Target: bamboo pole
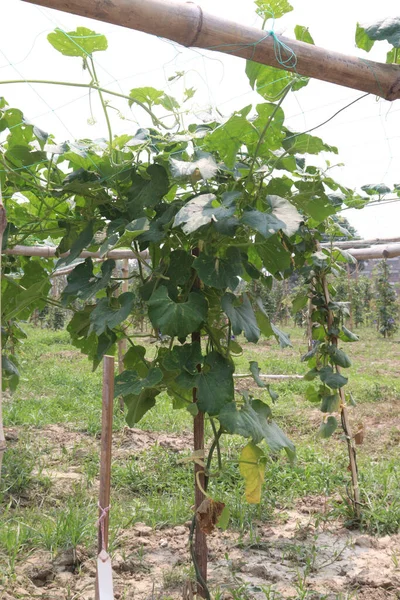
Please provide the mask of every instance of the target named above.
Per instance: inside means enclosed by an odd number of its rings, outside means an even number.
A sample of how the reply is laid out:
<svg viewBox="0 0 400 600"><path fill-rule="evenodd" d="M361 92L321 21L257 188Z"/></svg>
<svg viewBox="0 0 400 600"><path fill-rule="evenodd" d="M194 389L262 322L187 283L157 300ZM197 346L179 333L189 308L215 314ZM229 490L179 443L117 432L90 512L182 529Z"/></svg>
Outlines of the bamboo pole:
<svg viewBox="0 0 400 600"><path fill-rule="evenodd" d="M123 338L118 341L118 369L120 374L123 372L124 368L123 360L127 350L127 339ZM122 286L122 293L128 292L129 286L129 279L128 281L129 273L129 259L125 258L123 262L122 271L122 279L123 277ZM120 397L119 402L120 409L123 414L124 411L124 402L123 397Z"/></svg>
<svg viewBox="0 0 400 600"><path fill-rule="evenodd" d="M386 258L394 258L400 256L400 243L379 244L369 247L357 247L356 242L354 247L347 247L336 245L334 247L341 247L358 260L372 260ZM4 255L27 256L34 256L47 258L56 257L56 248L47 246L25 246L17 245L12 248L9 248L2 252ZM83 251L78 258L85 258L104 259L111 258L116 260L121 259L130 259L137 260L138 254L132 250L124 249L119 250L111 250L106 255L100 256L100 252L95 252ZM69 272L75 267L67 268L54 272L53 276L61 275ZM148 250L138 253L141 258L148 258ZM68 252L60 256L63 257L68 256ZM398 238L391 238L394 240L400 239ZM332 247L326 245L321 247ZM366 240L363 245L368 243Z"/></svg>
<svg viewBox="0 0 400 600"><path fill-rule="evenodd" d="M0 480L1 476L3 457L4 453L6 449L6 443L4 430L3 425L2 400L3 400L2 387L2 349L1 328L2 324L1 319L2 312L1 297L1 278L2 274L1 255L0 258ZM3 236L7 223L6 211L2 200L1 182L0 184L0 249L2 246L3 240Z"/></svg>
<svg viewBox="0 0 400 600"><path fill-rule="evenodd" d="M295 71L299 74L359 90L390 100L394 100L400 97L400 69L398 65L383 64L330 51L308 44L237 23L208 14L197 4L190 2L179 2L168 0L98 0L23 0L26 2L59 10L133 29L172 40L184 46L201 48L225 53L282 69L290 70L287 66L279 63L276 58L276 45L280 43L286 45L296 57Z"/></svg>
<svg viewBox="0 0 400 600"><path fill-rule="evenodd" d="M400 242L400 237L392 237L388 238L378 238L354 240L338 241L332 241L333 246L338 248L345 249L351 249L362 248L379 245L385 244L398 243ZM321 247L331 248L331 242L327 243L321 243Z"/></svg>
<svg viewBox="0 0 400 600"><path fill-rule="evenodd" d="M2 253L7 255L28 256L33 256L47 258L55 257L60 258L66 257L69 255L69 251L58 256L56 256L57 251L57 247L53 246L27 246L17 245L11 248L8 248ZM137 258L138 254L132 250L126 249L117 249L115 250L111 250L105 254L101 255L99 251L94 252L86 251L81 252L78 258L99 258L104 259L111 258L116 260L119 259L133 259ZM140 257L144 258L148 257L148 251L139 252Z"/></svg>
<svg viewBox="0 0 400 600"><path fill-rule="evenodd" d="M102 421L101 444L100 473L99 500L99 521L103 519L103 525L99 526L98 537L98 555L108 547L109 518L111 475L112 428L113 420L114 377L114 357L106 355L103 360L103 378L102 401ZM99 600L101 596L98 585L98 573L96 579L96 600Z"/></svg>

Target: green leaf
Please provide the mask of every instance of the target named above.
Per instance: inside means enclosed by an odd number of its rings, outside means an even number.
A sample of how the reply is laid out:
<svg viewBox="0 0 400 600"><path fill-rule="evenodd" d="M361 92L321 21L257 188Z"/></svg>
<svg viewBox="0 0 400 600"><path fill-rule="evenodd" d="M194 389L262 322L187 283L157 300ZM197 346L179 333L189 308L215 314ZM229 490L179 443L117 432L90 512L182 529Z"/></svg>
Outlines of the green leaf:
<svg viewBox="0 0 400 600"><path fill-rule="evenodd" d="M348 378L344 377L339 373L333 372L333 368L328 366L322 368L319 372L319 374L321 381L331 388L334 389L338 389L342 387L347 384Z"/></svg>
<svg viewBox="0 0 400 600"><path fill-rule="evenodd" d="M362 186L361 185L361 189L371 196L376 195L384 195L390 193L391 191L389 187L382 183L378 184L370 184Z"/></svg>
<svg viewBox="0 0 400 600"><path fill-rule="evenodd" d="M272 213L261 212L254 209L249 209L245 210L240 220L244 224L249 226L267 239L281 230L289 236L293 235L298 229L300 224L304 219L298 212L296 208L285 199L278 196L266 196L272 208Z"/></svg>
<svg viewBox="0 0 400 600"><path fill-rule="evenodd" d="M333 433L334 433L338 426L337 419L333 416L329 416L326 421L323 421L319 429L319 435L320 437L325 439L331 437Z"/></svg>
<svg viewBox="0 0 400 600"><path fill-rule="evenodd" d="M390 44L396 48L400 48L400 17L388 17L368 26L364 26L364 30L369 39L375 41L387 40Z"/></svg>
<svg viewBox="0 0 400 600"><path fill-rule="evenodd" d="M186 203L176 214L173 226L176 227L182 226L182 230L186 234L192 233L201 227L210 223L213 219L212 204L216 199L215 194L203 194Z"/></svg>
<svg viewBox="0 0 400 600"><path fill-rule="evenodd" d="M252 504L258 504L261 500L261 491L264 480L266 463L267 459L262 450L250 441L243 449L240 455L239 464L240 472L245 480L245 495L248 502Z"/></svg>
<svg viewBox="0 0 400 600"><path fill-rule="evenodd" d="M314 403L320 402L321 398L321 396L319 392L313 385L308 385L305 391L305 396L308 401Z"/></svg>
<svg viewBox="0 0 400 600"><path fill-rule="evenodd" d="M47 36L47 39L54 48L65 56L79 57L86 58L94 52L107 50L108 45L107 38L103 35L84 27L79 27L74 31L66 32L58 28Z"/></svg>
<svg viewBox="0 0 400 600"><path fill-rule="evenodd" d="M272 452L278 452L284 449L287 453L291 461L295 456L295 447L275 422L271 420L271 411L268 405L259 400L246 401L238 412L235 402L231 402L223 407L218 418L221 424L228 433L241 435L244 437L251 437L254 443L259 443L263 438Z"/></svg>
<svg viewBox="0 0 400 600"><path fill-rule="evenodd" d="M356 46L368 52L370 51L374 44L374 41L370 38L366 32L365 28L358 23L357 23L355 36Z"/></svg>
<svg viewBox="0 0 400 600"><path fill-rule="evenodd" d="M144 208L154 208L168 192L169 188L169 181L167 173L164 167L158 164L152 164L146 168L147 179L137 174L133 177L132 184L128 194L129 200L128 207L130 218L135 220L144 216L143 212Z"/></svg>
<svg viewBox="0 0 400 600"><path fill-rule="evenodd" d="M342 328L339 334L339 337L342 341L347 342L354 342L359 341L359 336L352 332L346 327L342 325Z"/></svg>
<svg viewBox="0 0 400 600"><path fill-rule="evenodd" d="M192 374L196 374L198 365L202 364L203 360L200 344L198 341L191 344L184 344L180 346L175 345L172 350L168 352L163 360L163 367L168 371L180 371L184 370Z"/></svg>
<svg viewBox="0 0 400 600"><path fill-rule="evenodd" d="M320 410L324 413L329 413L336 412L339 410L340 402L340 398L338 394L335 394L331 395L323 396L322 399Z"/></svg>
<svg viewBox="0 0 400 600"><path fill-rule="evenodd" d="M391 64L400 64L400 53L397 48L392 48L387 54L386 59L386 63Z"/></svg>
<svg viewBox="0 0 400 600"><path fill-rule="evenodd" d="M152 87L143 87L141 88L135 88L130 91L130 95L129 106L136 102L148 105L150 107L157 105L161 105L167 110L171 111L179 108L179 105L173 97L163 92Z"/></svg>
<svg viewBox="0 0 400 600"><path fill-rule="evenodd" d="M258 362L254 361L250 361L249 364L251 373L255 382L256 382L259 387L263 388L267 387L266 386L265 382L261 379L259 375L261 370L258 365Z"/></svg>
<svg viewBox="0 0 400 600"><path fill-rule="evenodd" d="M336 147L325 144L319 137L304 133L300 134L296 134L288 131L288 134L286 138L283 142L283 147L292 154L318 154L323 151L332 152L338 155L338 150Z"/></svg>
<svg viewBox="0 0 400 600"><path fill-rule="evenodd" d="M305 43L311 44L313 45L315 44L313 39L309 31L308 27L303 26L299 25L296 25L294 30L296 39Z"/></svg>
<svg viewBox="0 0 400 600"><path fill-rule="evenodd" d="M256 343L260 336L260 332L255 315L247 294L243 293L241 296L237 297L230 293L225 293L221 300L221 304L222 308L232 324L233 334L238 335L243 331L247 341Z"/></svg>
<svg viewBox="0 0 400 600"><path fill-rule="evenodd" d="M232 374L234 369L232 363L216 351L213 351L206 356L201 374L196 378L197 384L197 404L200 411L207 413L211 416L218 415L225 404L232 402L234 395L234 387Z"/></svg>
<svg viewBox="0 0 400 600"><path fill-rule="evenodd" d="M140 377L137 371L131 371L125 370L120 375L116 376L115 381L114 397L125 396L132 394L136 396L140 395L143 390L148 388L152 388L162 381L163 377L163 374L160 368L156 367L149 370L145 378Z"/></svg>
<svg viewBox="0 0 400 600"><path fill-rule="evenodd" d="M116 328L121 323L127 319L133 308L135 301L135 295L131 292L126 292L117 297L104 298L100 299L90 316L90 320L91 324L89 334L94 331L98 336L105 332L107 328L111 330Z"/></svg>
<svg viewBox="0 0 400 600"><path fill-rule="evenodd" d="M192 273L192 268L194 257L189 253L180 249L172 251L169 258L170 259L169 266L166 275L170 280L171 284L176 285L184 286L190 278Z"/></svg>
<svg viewBox="0 0 400 600"><path fill-rule="evenodd" d="M290 3L286 0L256 0L255 3L257 7L256 12L258 15L264 19L277 19L281 17L285 14L293 10L293 8Z"/></svg>
<svg viewBox="0 0 400 600"><path fill-rule="evenodd" d="M226 258L210 256L202 252L194 261L193 266L196 270L200 278L205 285L219 289L225 289L229 287L231 290L235 290L239 282L239 277L242 273L243 269L240 252L237 248L232 247L227 249Z"/></svg>
<svg viewBox="0 0 400 600"><path fill-rule="evenodd" d="M303 292L299 292L292 302L292 313L295 314L303 309L307 304L308 300L308 296Z"/></svg>
<svg viewBox="0 0 400 600"><path fill-rule="evenodd" d="M71 247L68 256L59 259L56 266L58 268L63 265L68 265L78 258L83 249L90 245L93 238L94 230L94 221L90 221L88 225L83 229Z"/></svg>
<svg viewBox="0 0 400 600"><path fill-rule="evenodd" d="M340 366L344 368L348 368L351 366L351 362L349 358L344 351L340 349L333 345L327 347L327 352L331 359L334 364Z"/></svg>
<svg viewBox="0 0 400 600"><path fill-rule="evenodd" d="M289 335L285 333L277 327L272 323L271 322L271 327L274 335L276 339L279 343L281 348L292 347L292 343L291 343Z"/></svg>
<svg viewBox="0 0 400 600"><path fill-rule="evenodd" d="M159 390L151 388L144 388L139 395L132 395L132 394L125 396L124 401L128 408L128 412L126 416L126 422L130 427L134 427L150 409L155 406L155 398L160 392Z"/></svg>
<svg viewBox="0 0 400 600"><path fill-rule="evenodd" d="M291 253L282 246L279 236L276 234L267 239L262 238L258 233L256 237L257 246L256 250L266 270L273 275L286 270L290 268L291 264ZM262 245L258 243L262 241Z"/></svg>
<svg viewBox="0 0 400 600"><path fill-rule="evenodd" d="M262 334L266 337L270 337L274 334L269 317L263 306L261 298L257 298L256 301L257 308L256 311L256 317L257 323Z"/></svg>
<svg viewBox="0 0 400 600"><path fill-rule="evenodd" d="M137 371L141 377L145 377L147 374L149 369L150 363L145 359L146 351L145 347L141 346L133 345L135 346L130 346L124 356L123 363L126 370Z"/></svg>
<svg viewBox="0 0 400 600"><path fill-rule="evenodd" d="M148 313L153 326L158 328L163 335L176 336L179 338L185 338L188 334L198 330L207 317L207 302L203 296L199 293L190 293L187 301L180 303L175 302L169 297L168 292L165 286L161 286L152 294L148 303Z"/></svg>
<svg viewBox="0 0 400 600"><path fill-rule="evenodd" d="M246 118L252 106L248 106L232 116L223 124L215 128L211 133L206 136L204 141L206 149L218 153L221 159L228 168L233 168L237 160L237 153L240 147L244 144L257 142L258 138L257 132L253 126Z"/></svg>
<svg viewBox="0 0 400 600"><path fill-rule="evenodd" d="M289 84L293 81L296 76L292 73L287 71L270 66L263 65L247 59L246 64L246 71L251 87L257 91L265 99L274 101L279 99ZM290 57L282 57L285 59Z"/></svg>
<svg viewBox="0 0 400 600"><path fill-rule="evenodd" d="M228 528L230 516L230 509L226 506L225 506L219 518L217 523L217 527L224 531Z"/></svg>
<svg viewBox="0 0 400 600"><path fill-rule="evenodd" d="M70 302L78 298L83 301L87 301L98 293L97 292L107 287L111 279L113 270L115 267L115 261L111 259L106 260L101 267L101 274L93 274L93 261L89 258L79 264L67 277L67 284L61 296L63 305L66 306Z"/></svg>

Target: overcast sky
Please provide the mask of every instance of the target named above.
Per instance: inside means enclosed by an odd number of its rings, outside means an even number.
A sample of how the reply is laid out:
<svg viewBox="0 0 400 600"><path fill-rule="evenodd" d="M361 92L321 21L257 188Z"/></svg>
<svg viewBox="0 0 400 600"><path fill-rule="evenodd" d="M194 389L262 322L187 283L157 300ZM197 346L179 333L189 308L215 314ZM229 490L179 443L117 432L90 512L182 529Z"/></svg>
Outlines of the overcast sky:
<svg viewBox="0 0 400 600"><path fill-rule="evenodd" d="M2 0L2 17L0 23L0 95L5 97L11 106L20 107L28 118L47 132L54 133L58 142L88 137L97 138L107 137L106 124L97 100L94 96L91 113L86 90L47 85L4 85L3 81L14 79L37 79L88 82L87 72L83 71L81 59L62 56L51 47L45 36L57 26L69 32L79 26L85 26L108 36L109 51L95 54L98 76L105 87L128 94L132 87L152 86L169 92L181 101L184 88L194 87L197 92L190 105L199 117L215 114L215 106L226 116L250 103L262 102L262 98L252 92L245 74L245 60L202 50L185 49L172 42L104 23L39 7L17 0ZM326 156L334 163L345 163L333 170L332 175L345 184L355 188L365 184L383 182L389 185L400 181L400 100L392 103L369 96L343 112L314 134L339 148L339 155ZM363 0L291 0L295 10L275 23L275 31L293 38L293 27L297 24L308 26L317 45L339 52L384 61L388 45L378 42L368 55L355 47L354 36L357 21L368 23L389 16L398 16L398 3L393 0L370 2ZM363 93L315 80L283 104L286 117L285 125L301 132L317 125ZM383 237L400 235L400 203L345 213L363 237ZM261 26L252 0L196 0L205 11L245 24ZM115 113L113 119L113 133L134 133L137 127L148 123L139 109L130 110L125 103L113 100L112 105L123 113L124 121ZM177 71L185 71L185 76L176 84L167 80Z"/></svg>

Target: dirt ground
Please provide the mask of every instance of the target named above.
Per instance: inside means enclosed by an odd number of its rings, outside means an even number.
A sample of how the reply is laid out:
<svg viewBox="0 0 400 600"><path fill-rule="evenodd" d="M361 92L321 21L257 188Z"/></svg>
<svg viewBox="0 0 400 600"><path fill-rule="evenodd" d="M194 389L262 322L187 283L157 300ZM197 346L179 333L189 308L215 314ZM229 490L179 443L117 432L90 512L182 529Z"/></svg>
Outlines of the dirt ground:
<svg viewBox="0 0 400 600"><path fill-rule="evenodd" d="M271 526L255 522L251 537L218 530L209 536L209 582L211 589L219 588L222 599L234 598L228 590L245 584L246 594L241 597L258 599L283 598L386 600L400 598L400 535L376 538L343 528L341 523L318 524L318 515L325 511L325 498L314 496L300 500L294 509L278 516ZM112 559L115 598L142 600L190 597L190 565L188 547L188 524L165 529L155 530L141 523L136 523L128 529L123 530L119 537L119 549ZM0 593L0 599L39 598L46 600L94 600L94 589L96 560L79 546L75 552L67 551L53 558L49 552L35 551L16 566L16 576ZM82 475L72 467L62 471L57 468L61 453L78 445L96 445L98 440L58 425L53 425L40 430L41 445L45 441L52 450L44 472L52 481L52 495L65 494L78 482ZM127 428L115 434L115 456L150 447L155 442L166 448L179 451L190 447L190 436L150 432ZM18 439L18 428L7 430L7 437L11 444ZM275 589L276 595L267 595L267 589Z"/></svg>

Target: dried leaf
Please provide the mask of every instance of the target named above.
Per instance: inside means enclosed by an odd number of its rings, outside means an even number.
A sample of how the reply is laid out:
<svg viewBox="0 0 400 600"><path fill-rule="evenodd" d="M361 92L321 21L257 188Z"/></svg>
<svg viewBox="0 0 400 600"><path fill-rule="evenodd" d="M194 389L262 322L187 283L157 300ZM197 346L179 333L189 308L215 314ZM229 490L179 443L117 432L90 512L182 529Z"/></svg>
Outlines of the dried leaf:
<svg viewBox="0 0 400 600"><path fill-rule="evenodd" d="M198 508L196 512L196 516L200 529L204 533L209 534L213 532L221 514L222 514L225 504L221 502L212 500L211 498L205 498Z"/></svg>

